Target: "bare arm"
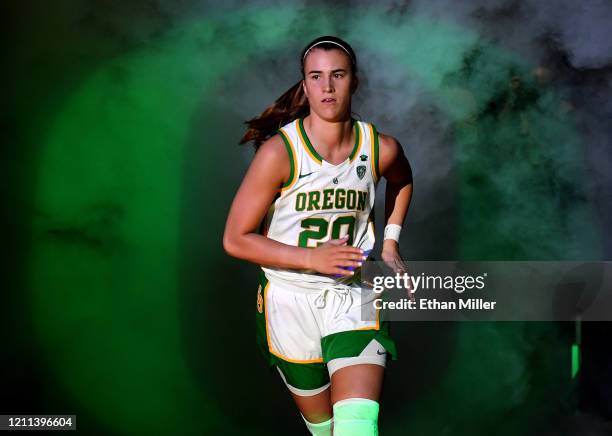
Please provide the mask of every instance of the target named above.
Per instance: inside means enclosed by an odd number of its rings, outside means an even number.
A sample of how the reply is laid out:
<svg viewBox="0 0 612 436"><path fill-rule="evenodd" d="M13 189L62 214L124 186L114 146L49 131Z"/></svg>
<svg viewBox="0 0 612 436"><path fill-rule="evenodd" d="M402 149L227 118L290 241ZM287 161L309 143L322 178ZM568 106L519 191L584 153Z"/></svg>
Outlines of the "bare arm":
<svg viewBox="0 0 612 436"><path fill-rule="evenodd" d="M279 135L275 135L261 145L249 167L232 203L226 223L223 239L224 249L229 255L261 265L293 269L309 269L328 274L350 275L348 271L337 266L357 266L361 253L361 249L341 245L342 240L333 240L315 249L298 247L282 243L257 233L257 229L265 216L280 186L290 177L290 167L289 158L282 139Z"/></svg>
<svg viewBox="0 0 612 436"><path fill-rule="evenodd" d="M396 224L402 226L406 217L412 196L413 188L412 171L408 161L399 142L391 136L379 134L379 153L380 157L379 164L380 173L387 181L385 199L385 224ZM390 247L398 245L396 241L387 239L383 243L383 248Z"/></svg>
<svg viewBox="0 0 612 436"><path fill-rule="evenodd" d="M387 180L387 188L385 194L385 224L397 224L401 226L404 224L412 196L412 170L405 155L401 145L394 137L381 134L379 136L379 147L380 161L379 166L381 175ZM399 251L399 243L392 239L384 239L381 257L390 265L394 265L401 271L405 270L404 269Z"/></svg>
<svg viewBox="0 0 612 436"><path fill-rule="evenodd" d="M410 203L413 189L411 168L400 144L394 137L379 134L379 169L382 176L387 180L385 202L385 223L403 225ZM383 247L381 253L382 260L396 272L407 273L406 267L400 255L398 242L392 239L383 240ZM416 301L411 286L407 290L408 296L412 301Z"/></svg>

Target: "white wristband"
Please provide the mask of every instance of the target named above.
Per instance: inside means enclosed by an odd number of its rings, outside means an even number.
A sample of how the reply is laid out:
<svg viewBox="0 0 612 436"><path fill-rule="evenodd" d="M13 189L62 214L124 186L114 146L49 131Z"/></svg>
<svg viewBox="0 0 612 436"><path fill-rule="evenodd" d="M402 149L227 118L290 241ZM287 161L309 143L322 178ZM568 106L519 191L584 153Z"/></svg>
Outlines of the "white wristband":
<svg viewBox="0 0 612 436"><path fill-rule="evenodd" d="M388 239L392 239L399 243L400 231L401 233L402 226L395 224L387 224L384 230L384 240Z"/></svg>

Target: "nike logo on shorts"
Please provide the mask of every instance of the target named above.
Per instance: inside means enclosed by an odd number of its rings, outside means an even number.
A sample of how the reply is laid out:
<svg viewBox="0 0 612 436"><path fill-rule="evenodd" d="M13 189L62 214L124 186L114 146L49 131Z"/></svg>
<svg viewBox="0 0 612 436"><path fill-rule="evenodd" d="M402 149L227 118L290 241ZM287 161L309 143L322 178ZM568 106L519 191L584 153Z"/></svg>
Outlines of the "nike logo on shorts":
<svg viewBox="0 0 612 436"><path fill-rule="evenodd" d="M383 355L387 354L386 351L381 352L380 350L377 350L377 354L379 355Z"/></svg>

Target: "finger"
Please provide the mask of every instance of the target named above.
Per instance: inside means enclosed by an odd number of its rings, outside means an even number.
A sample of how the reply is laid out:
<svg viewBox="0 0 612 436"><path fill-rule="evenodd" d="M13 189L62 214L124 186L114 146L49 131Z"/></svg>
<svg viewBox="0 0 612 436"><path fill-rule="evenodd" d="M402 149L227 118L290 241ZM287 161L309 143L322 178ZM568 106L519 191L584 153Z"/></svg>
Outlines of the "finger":
<svg viewBox="0 0 612 436"><path fill-rule="evenodd" d="M338 247L336 253L349 254L356 255L360 257L365 257L364 251L359 248L350 246L344 246L342 247Z"/></svg>
<svg viewBox="0 0 612 436"><path fill-rule="evenodd" d="M334 254L334 259L339 260L351 260L359 262L361 262L365 261L365 256L361 254L352 252L340 251L335 253Z"/></svg>
<svg viewBox="0 0 612 436"><path fill-rule="evenodd" d="M352 271L345 269L337 267L335 268L333 268L332 273L338 275L338 274L342 276L350 276L354 275L354 271Z"/></svg>
<svg viewBox="0 0 612 436"><path fill-rule="evenodd" d="M414 293L412 293L409 289L408 291L408 297L410 301L415 301L415 298Z"/></svg>
<svg viewBox="0 0 612 436"><path fill-rule="evenodd" d="M356 268L362 266L362 262L357 261L345 260L340 260L333 263L337 266L349 267Z"/></svg>
<svg viewBox="0 0 612 436"><path fill-rule="evenodd" d="M406 267L405 267L404 263L401 258L398 257L396 260L397 263L400 268L404 271L406 271Z"/></svg>
<svg viewBox="0 0 612 436"><path fill-rule="evenodd" d="M413 284L411 279L408 279L407 281L407 285L406 289L413 295L412 291L414 290Z"/></svg>
<svg viewBox="0 0 612 436"><path fill-rule="evenodd" d="M405 267L404 266L402 261L398 259L395 259L395 262L398 269L401 273L405 273L406 271Z"/></svg>
<svg viewBox="0 0 612 436"><path fill-rule="evenodd" d="M407 290L409 298L411 301L415 301L416 299L413 285L412 280L408 280L408 285Z"/></svg>
<svg viewBox="0 0 612 436"><path fill-rule="evenodd" d="M344 237L337 239L332 239L327 242L331 245L340 246L341 246L346 244L348 240L348 235L345 235Z"/></svg>
<svg viewBox="0 0 612 436"><path fill-rule="evenodd" d="M400 272L394 260L389 260L384 263L396 273Z"/></svg>

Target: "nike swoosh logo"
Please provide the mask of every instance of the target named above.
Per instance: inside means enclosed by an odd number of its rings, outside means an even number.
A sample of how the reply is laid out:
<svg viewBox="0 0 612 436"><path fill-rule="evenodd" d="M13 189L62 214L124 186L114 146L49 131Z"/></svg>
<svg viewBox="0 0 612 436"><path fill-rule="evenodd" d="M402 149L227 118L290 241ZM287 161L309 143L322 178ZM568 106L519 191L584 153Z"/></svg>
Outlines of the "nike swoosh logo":
<svg viewBox="0 0 612 436"><path fill-rule="evenodd" d="M387 354L385 350L385 352L380 352L380 350L377 350L377 354L379 355L383 355Z"/></svg>
<svg viewBox="0 0 612 436"><path fill-rule="evenodd" d="M306 174L300 174L298 178L302 178L310 175L314 173L314 171Z"/></svg>

